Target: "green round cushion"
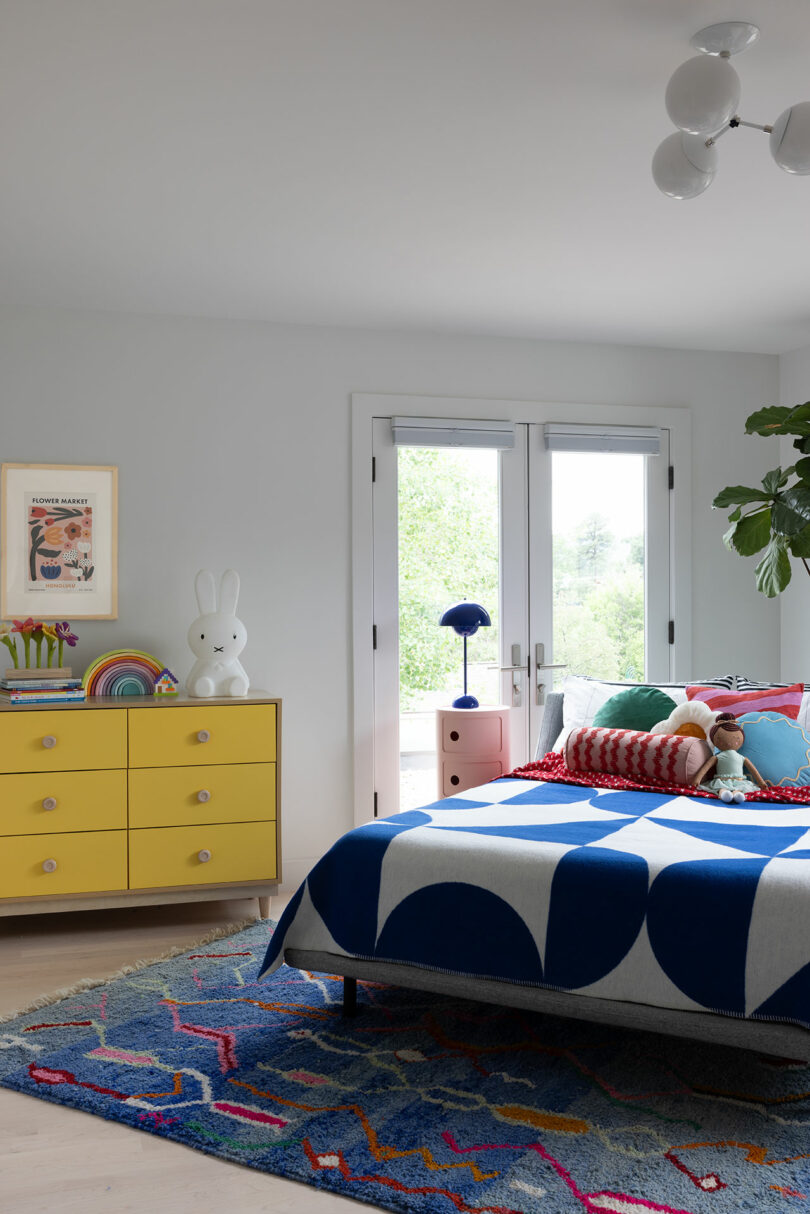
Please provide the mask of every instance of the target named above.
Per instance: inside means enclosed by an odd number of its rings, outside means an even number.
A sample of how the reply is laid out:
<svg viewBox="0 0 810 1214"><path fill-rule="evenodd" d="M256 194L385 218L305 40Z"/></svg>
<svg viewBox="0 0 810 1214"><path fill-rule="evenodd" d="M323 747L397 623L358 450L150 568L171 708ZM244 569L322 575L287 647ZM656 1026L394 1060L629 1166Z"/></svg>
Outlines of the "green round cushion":
<svg viewBox="0 0 810 1214"><path fill-rule="evenodd" d="M657 688L646 686L636 686L618 693L603 704L594 717L593 726L627 729L647 732L656 724L668 718L676 707L675 701Z"/></svg>

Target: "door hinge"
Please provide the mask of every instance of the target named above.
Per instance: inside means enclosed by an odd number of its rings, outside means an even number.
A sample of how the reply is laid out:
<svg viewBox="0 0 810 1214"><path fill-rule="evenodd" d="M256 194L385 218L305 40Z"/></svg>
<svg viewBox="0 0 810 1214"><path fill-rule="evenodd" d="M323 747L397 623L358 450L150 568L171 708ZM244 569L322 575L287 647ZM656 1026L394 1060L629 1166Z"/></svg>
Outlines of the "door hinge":
<svg viewBox="0 0 810 1214"><path fill-rule="evenodd" d="M378 794L375 790L373 801L373 807L374 817L377 818L378 808Z"/></svg>
<svg viewBox="0 0 810 1214"><path fill-rule="evenodd" d="M376 480L376 457L372 457L372 474L371 479L373 484Z"/></svg>
<svg viewBox="0 0 810 1214"><path fill-rule="evenodd" d="M670 620L668 624L668 642L670 645L674 644L675 636L675 624L673 620Z"/></svg>
<svg viewBox="0 0 810 1214"><path fill-rule="evenodd" d="M377 646L377 627L375 623L373 626L373 649L376 650Z"/></svg>
<svg viewBox="0 0 810 1214"><path fill-rule="evenodd" d="M668 469L668 486L669 490L673 490L675 481L674 472L674 466L669 464Z"/></svg>

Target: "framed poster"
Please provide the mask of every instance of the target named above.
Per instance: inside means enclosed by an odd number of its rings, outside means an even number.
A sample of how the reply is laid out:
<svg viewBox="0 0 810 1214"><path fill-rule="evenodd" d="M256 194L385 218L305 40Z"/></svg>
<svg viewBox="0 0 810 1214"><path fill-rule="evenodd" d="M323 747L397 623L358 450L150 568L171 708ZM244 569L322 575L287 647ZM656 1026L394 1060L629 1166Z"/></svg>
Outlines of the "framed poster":
<svg viewBox="0 0 810 1214"><path fill-rule="evenodd" d="M0 467L0 614L3 618L68 619L117 619L117 467L19 464L8 463Z"/></svg>

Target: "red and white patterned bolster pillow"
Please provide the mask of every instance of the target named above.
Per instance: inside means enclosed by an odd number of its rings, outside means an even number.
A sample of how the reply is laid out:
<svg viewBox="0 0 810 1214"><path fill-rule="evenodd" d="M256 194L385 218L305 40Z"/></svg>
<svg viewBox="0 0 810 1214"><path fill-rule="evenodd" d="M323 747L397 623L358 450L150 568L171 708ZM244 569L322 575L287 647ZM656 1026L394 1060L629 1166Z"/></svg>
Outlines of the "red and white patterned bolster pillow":
<svg viewBox="0 0 810 1214"><path fill-rule="evenodd" d="M692 784L698 771L713 752L706 740L693 737L590 726L572 729L565 744L565 763L571 771L595 772L688 785Z"/></svg>

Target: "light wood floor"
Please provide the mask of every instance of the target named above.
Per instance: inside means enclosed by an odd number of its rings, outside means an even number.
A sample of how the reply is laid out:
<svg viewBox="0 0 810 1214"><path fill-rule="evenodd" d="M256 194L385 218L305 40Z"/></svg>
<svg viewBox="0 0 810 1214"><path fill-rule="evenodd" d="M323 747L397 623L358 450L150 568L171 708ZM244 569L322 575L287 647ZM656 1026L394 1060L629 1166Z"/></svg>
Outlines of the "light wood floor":
<svg viewBox="0 0 810 1214"><path fill-rule="evenodd" d="M101 1118L0 1088L0 1210L7 1214L142 1214L149 1210L161 1214L293 1214L357 1214L359 1203L213 1158L183 1146ZM126 964L155 956L175 946L188 946L216 927L257 916L256 900L233 901L0 918L0 1016L25 1006L39 996L87 977L104 977ZM289 895L274 898L270 914L277 919Z"/></svg>

